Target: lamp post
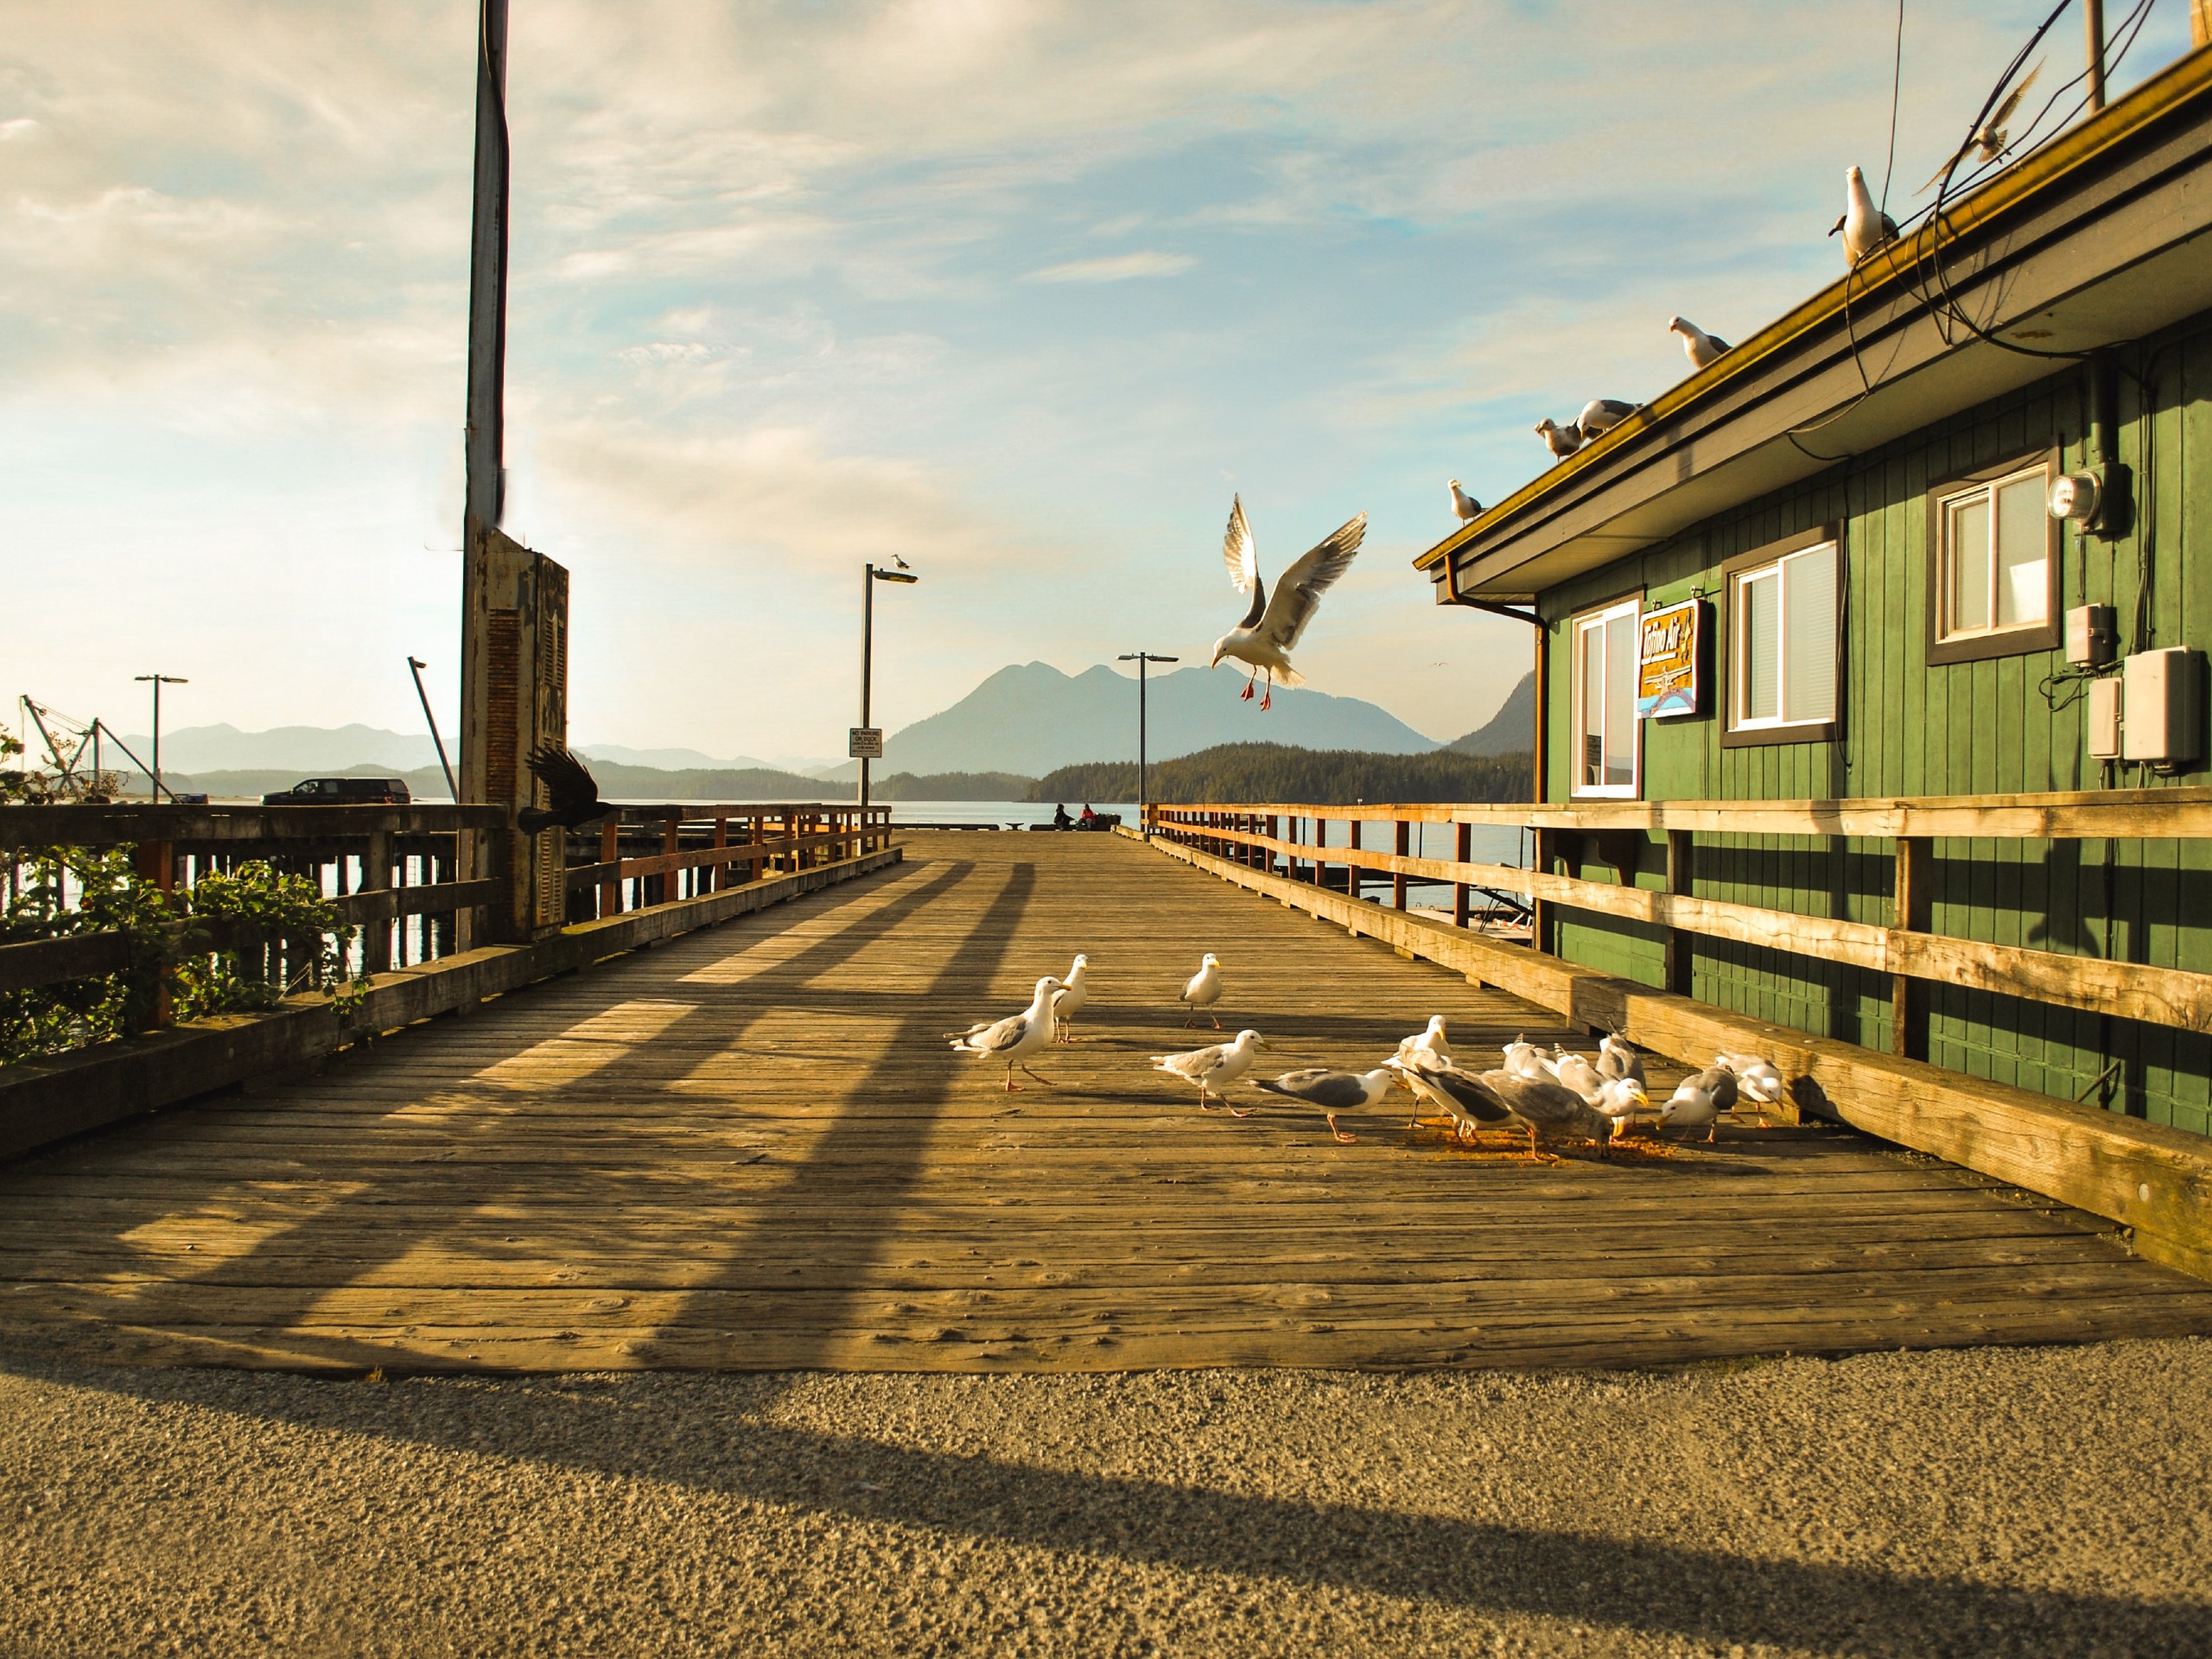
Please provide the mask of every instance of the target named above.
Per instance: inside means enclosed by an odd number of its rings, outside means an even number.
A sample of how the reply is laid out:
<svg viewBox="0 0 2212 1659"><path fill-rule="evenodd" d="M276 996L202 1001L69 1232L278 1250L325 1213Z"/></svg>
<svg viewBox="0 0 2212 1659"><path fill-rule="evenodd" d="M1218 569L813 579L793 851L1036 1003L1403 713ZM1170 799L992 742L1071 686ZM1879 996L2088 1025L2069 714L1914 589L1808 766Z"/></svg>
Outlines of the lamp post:
<svg viewBox="0 0 2212 1659"><path fill-rule="evenodd" d="M165 788L161 780L160 749L161 739L161 687L166 683L189 683L188 678L156 673L134 677L137 682L152 683L152 725L149 801L157 803Z"/></svg>
<svg viewBox="0 0 2212 1659"><path fill-rule="evenodd" d="M1153 663L1174 663L1179 660L1179 657L1141 652L1121 654L1117 660L1139 662L1140 714L1138 795L1141 834L1148 839L1150 828L1147 812L1147 665Z"/></svg>
<svg viewBox="0 0 2212 1659"><path fill-rule="evenodd" d="M424 686L421 672L428 664L409 654L407 660L448 789L451 798L457 804L461 797Z"/></svg>
<svg viewBox="0 0 2212 1659"><path fill-rule="evenodd" d="M871 725L873 598L874 583L880 581L910 586L919 580L899 559L897 569L885 569L868 563L864 565L863 641L861 685L860 724L848 747L860 762L858 803L863 808L869 804L871 754L863 750L880 751L880 735L873 734Z"/></svg>

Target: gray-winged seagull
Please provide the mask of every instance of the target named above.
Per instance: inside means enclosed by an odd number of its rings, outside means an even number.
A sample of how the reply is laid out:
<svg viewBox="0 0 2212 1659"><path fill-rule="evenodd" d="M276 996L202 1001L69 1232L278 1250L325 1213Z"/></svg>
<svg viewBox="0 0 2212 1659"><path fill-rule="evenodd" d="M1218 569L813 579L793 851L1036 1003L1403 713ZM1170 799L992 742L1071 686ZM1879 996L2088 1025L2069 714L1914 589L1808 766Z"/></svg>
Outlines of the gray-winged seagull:
<svg viewBox="0 0 2212 1659"><path fill-rule="evenodd" d="M1251 596L1250 608L1240 625L1215 642L1211 665L1217 665L1225 655L1247 663L1254 670L1242 696L1249 700L1260 673L1268 675L1268 690L1261 704L1263 710L1271 707L1272 685L1278 682L1293 688L1304 683L1288 658L1319 606L1320 595L1347 571L1364 537L1366 514L1357 515L1293 563L1283 574L1271 602L1258 569L1255 543L1242 507L1240 496L1235 497L1224 539L1224 557L1235 588Z"/></svg>

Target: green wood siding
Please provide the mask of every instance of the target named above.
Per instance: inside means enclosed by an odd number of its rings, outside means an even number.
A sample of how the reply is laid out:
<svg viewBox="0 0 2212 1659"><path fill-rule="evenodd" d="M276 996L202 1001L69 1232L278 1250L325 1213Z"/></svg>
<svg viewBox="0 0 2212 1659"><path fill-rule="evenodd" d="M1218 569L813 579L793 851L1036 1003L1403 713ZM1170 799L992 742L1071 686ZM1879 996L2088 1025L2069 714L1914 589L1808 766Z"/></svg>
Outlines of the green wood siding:
<svg viewBox="0 0 2212 1659"><path fill-rule="evenodd" d="M1567 621L1576 613L1640 588L1648 608L1698 594L1718 603L1723 561L1830 521L1842 525L1841 725L1834 741L1723 748L1719 715L1643 723L1643 793L1646 798L1776 798L2004 792L2212 782L2205 767L2168 779L2136 766L2102 768L2086 756L2082 687L2050 677L2065 666L2062 650L1936 666L1927 662L1929 486L1942 478L2056 444L2068 469L2094 465L2088 371L2063 365L2047 379L1732 512L1540 597L1553 652L1546 720L1547 798L1569 800L1573 718ZM2114 542L2063 531L2059 606L2110 602L2119 612L2121 650L2212 645L2212 581L2195 581L2190 550L2212 547L2212 495L2196 462L2212 450L2212 319L2202 318L2120 358L2119 458L2133 470L2137 510L2131 532ZM2212 972L2212 845L2201 842L1960 842L1936 844L1931 926L1965 938ZM1942 1065L2212 1133L2212 1038L1936 984L1929 991L1929 1058ZM1697 895L1883 925L1891 919L1894 861L1891 842L1705 836L1697 842ZM1881 1048L1891 1040L1888 980L1789 953L1700 942L1691 985L1698 998L1798 1028ZM1662 947L1655 932L1585 912L1559 912L1558 949L1573 960L1657 985ZM1637 880L1662 887L1665 853L1655 838ZM1714 651L1713 706L1725 704L1729 661L1724 639Z"/></svg>

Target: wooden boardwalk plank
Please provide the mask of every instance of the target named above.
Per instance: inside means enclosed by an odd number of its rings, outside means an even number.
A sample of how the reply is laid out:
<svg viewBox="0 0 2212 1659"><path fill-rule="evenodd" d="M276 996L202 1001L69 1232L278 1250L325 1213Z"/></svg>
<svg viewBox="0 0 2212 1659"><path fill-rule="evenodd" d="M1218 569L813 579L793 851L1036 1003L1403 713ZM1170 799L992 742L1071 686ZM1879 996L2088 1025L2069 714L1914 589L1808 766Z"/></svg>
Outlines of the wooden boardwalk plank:
<svg viewBox="0 0 2212 1659"><path fill-rule="evenodd" d="M1534 1165L1503 1136L1470 1152L1392 1102L1339 1147L1313 1118L1245 1090L1253 1118L1202 1114L1146 1057L1213 1038L1182 1030L1173 993L1206 949L1227 964L1224 1022L1266 1033L1279 1065L1373 1063L1433 1012L1449 1015L1454 1045L1484 1061L1512 1036L1580 1041L1545 1013L1105 836L916 836L903 868L512 996L343 1059L321 1077L263 1087L51 1149L0 1173L0 1329L10 1342L124 1362L403 1370L722 1369L1096 1370L1210 1365L1662 1364L1752 1354L2212 1331L2212 1289L2126 1255L2090 1218L1837 1129L1726 1128L1719 1144ZM1003 1094L991 1071L950 1053L943 1033L1014 1007L1080 949L1096 984L1074 1044L1038 1060L1058 1086Z"/></svg>

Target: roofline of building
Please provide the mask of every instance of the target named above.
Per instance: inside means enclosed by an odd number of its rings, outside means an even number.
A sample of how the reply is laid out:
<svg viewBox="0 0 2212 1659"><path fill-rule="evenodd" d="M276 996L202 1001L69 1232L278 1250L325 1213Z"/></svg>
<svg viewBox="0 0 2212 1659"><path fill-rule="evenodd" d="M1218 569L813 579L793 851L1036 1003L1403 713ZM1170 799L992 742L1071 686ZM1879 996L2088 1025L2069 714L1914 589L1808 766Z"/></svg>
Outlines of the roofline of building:
<svg viewBox="0 0 2212 1659"><path fill-rule="evenodd" d="M1938 253L1953 257L1969 237L1986 240L2075 184L2094 163L2148 129L2212 94L2212 47L2194 49L2104 110L1997 176L1910 235L1885 248L1696 372L1413 559L1414 566L1442 584L1452 556L1513 528L1589 472L1637 447L1639 441L1770 370L1793 345L1876 303L1907 296Z"/></svg>

